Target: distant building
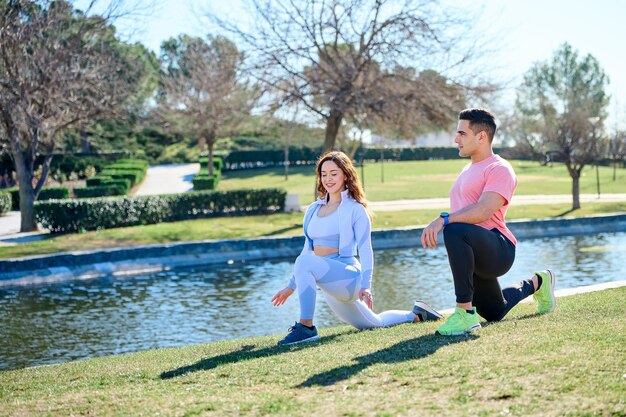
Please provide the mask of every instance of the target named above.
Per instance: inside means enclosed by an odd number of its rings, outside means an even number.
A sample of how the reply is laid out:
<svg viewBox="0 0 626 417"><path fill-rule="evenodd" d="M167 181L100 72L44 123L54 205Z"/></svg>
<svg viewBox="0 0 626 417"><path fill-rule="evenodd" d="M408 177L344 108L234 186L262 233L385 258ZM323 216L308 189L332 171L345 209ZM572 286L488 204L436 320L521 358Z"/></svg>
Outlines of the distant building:
<svg viewBox="0 0 626 417"><path fill-rule="evenodd" d="M455 147L454 138L454 132L439 131L421 135L411 139L390 139L381 135L373 134L370 135L371 139L370 144L375 147L383 146L390 147Z"/></svg>

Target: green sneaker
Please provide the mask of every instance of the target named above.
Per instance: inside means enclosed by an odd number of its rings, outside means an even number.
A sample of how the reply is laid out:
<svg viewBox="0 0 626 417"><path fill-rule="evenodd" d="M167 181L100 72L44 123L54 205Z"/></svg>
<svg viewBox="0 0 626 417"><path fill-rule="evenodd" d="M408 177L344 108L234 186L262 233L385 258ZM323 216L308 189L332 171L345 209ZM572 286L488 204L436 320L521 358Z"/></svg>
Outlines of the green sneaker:
<svg viewBox="0 0 626 417"><path fill-rule="evenodd" d="M556 301L554 293L555 281L555 274L550 269L534 273L542 278L542 284L533 295L538 304L538 313L543 314L552 312L556 307Z"/></svg>
<svg viewBox="0 0 626 417"><path fill-rule="evenodd" d="M448 336L453 336L462 335L480 329L479 317L474 306L473 308L474 314L470 314L463 309L456 307L454 312L447 320L447 321L436 330L436 334Z"/></svg>

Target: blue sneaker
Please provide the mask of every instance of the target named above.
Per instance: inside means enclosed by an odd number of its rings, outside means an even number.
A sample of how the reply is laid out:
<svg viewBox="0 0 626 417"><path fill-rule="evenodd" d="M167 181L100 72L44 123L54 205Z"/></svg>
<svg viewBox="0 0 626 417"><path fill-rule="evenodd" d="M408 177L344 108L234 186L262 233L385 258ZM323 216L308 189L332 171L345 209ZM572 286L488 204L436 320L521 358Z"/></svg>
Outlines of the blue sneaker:
<svg viewBox="0 0 626 417"><path fill-rule="evenodd" d="M419 317L422 322L429 321L435 321L439 320L444 317L434 309L424 302L416 299L412 312Z"/></svg>
<svg viewBox="0 0 626 417"><path fill-rule="evenodd" d="M300 323L296 322L289 330L289 334L285 338L278 342L279 345L288 345L307 342L311 342L320 339L316 328L314 325L313 329L309 329Z"/></svg>

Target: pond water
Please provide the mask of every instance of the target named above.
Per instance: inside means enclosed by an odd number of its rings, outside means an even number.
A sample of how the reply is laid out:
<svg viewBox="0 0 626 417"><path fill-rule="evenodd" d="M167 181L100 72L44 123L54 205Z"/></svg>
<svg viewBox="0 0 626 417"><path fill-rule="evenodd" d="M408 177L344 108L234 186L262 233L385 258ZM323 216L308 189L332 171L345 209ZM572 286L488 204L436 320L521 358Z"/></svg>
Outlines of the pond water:
<svg viewBox="0 0 626 417"><path fill-rule="evenodd" d="M0 369L10 369L164 347L182 346L220 340L272 334L282 334L298 317L297 295L292 296L284 306L275 309L270 302L271 296L286 284L291 274L293 259L180 269L130 277L113 277L40 286L7 287L0 289ZM500 280L505 286L530 276L532 271L549 267L557 273L557 289L574 287L622 279L626 276L626 233L608 233L595 235L526 240L519 243L514 267ZM410 309L414 298L421 298L440 310L454 306L453 284L444 247L430 251L416 248L377 251L374 281L375 310ZM323 327L341 324L324 304L323 297L318 297L316 324Z"/></svg>

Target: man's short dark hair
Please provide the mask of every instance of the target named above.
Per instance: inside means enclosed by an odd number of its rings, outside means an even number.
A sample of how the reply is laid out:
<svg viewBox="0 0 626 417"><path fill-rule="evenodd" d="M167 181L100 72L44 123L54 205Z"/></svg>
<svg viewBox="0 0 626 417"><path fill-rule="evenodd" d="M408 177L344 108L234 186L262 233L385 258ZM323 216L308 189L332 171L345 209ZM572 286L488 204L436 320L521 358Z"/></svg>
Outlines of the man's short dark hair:
<svg viewBox="0 0 626 417"><path fill-rule="evenodd" d="M478 134L479 132L484 130L486 133L491 144L492 143L497 128L494 115L490 110L479 108L472 108L463 110L459 114L459 120L469 120L469 126L474 134Z"/></svg>

